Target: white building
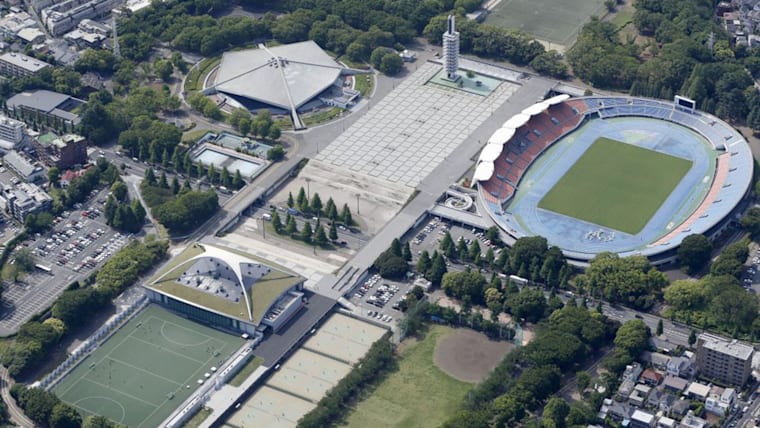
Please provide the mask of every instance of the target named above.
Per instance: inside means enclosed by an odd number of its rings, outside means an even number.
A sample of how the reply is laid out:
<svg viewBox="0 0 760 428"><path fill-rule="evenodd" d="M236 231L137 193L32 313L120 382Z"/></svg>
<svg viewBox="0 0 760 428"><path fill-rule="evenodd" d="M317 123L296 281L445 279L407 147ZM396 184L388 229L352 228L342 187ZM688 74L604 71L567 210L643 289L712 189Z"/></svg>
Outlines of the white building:
<svg viewBox="0 0 760 428"><path fill-rule="evenodd" d="M89 19L110 14L112 9L122 6L123 0L67 0L55 3L51 0L41 0L36 3L36 7L44 24L53 36L57 37L76 28L79 23L85 19Z"/></svg>
<svg viewBox="0 0 760 428"><path fill-rule="evenodd" d="M38 186L30 183L19 183L15 187L11 186L2 185L2 192L0 192L0 206L8 212L14 218L23 223L29 214L43 212L49 210L52 204L52 198Z"/></svg>
<svg viewBox="0 0 760 428"><path fill-rule="evenodd" d="M9 52L0 56L0 74L9 77L24 77L34 75L43 69L51 65L41 60L19 53Z"/></svg>
<svg viewBox="0 0 760 428"><path fill-rule="evenodd" d="M13 149L17 145L21 143L24 139L26 126L23 122L3 116L0 116L0 150L8 151Z"/></svg>
<svg viewBox="0 0 760 428"><path fill-rule="evenodd" d="M10 150L3 158L4 166L13 172L23 180L29 182L33 182L42 178L44 173L44 169L36 163L32 163L18 152L14 150Z"/></svg>
<svg viewBox="0 0 760 428"><path fill-rule="evenodd" d="M444 68L448 79L454 81L458 79L457 71L459 67L458 59L459 55L459 34L455 29L455 19L453 15L449 15L447 21L447 30L443 35L443 50Z"/></svg>

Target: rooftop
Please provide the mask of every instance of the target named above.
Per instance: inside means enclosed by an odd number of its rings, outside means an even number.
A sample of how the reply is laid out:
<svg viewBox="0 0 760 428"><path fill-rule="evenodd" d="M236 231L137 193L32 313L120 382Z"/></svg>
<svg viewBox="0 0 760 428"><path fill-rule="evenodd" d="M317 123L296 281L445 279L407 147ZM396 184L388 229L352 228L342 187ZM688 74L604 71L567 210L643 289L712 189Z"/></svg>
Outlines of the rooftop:
<svg viewBox="0 0 760 428"><path fill-rule="evenodd" d="M46 67L51 66L48 63L32 57L20 53L8 52L0 56L0 60L14 65L34 73Z"/></svg>
<svg viewBox="0 0 760 428"><path fill-rule="evenodd" d="M739 342L735 340L729 341L713 335L703 333L699 335L699 341L702 347L739 359L744 360L751 359L754 349L753 347Z"/></svg>
<svg viewBox="0 0 760 428"><path fill-rule="evenodd" d="M220 92L243 97L289 110L300 107L331 86L341 74L343 67L337 63L312 40L268 48L251 49L224 53L215 80L215 88Z"/></svg>
<svg viewBox="0 0 760 428"><path fill-rule="evenodd" d="M73 99L83 103L83 100L79 100L68 95L46 90L34 90L20 93L8 99L7 104L9 108L14 108L17 106L21 106L49 113L55 110L65 102Z"/></svg>
<svg viewBox="0 0 760 428"><path fill-rule="evenodd" d="M148 283L147 287L194 305L201 306L209 310L246 321L252 321L258 324L272 304L285 292L303 280L301 277L283 268L261 260L251 255L238 251L206 244L196 243L188 247L154 276ZM213 261L231 271L237 280L238 287L242 285L241 290L243 297L238 300L223 297L219 294L207 292L196 287L183 284L178 281L186 273L185 269L203 262ZM263 268L261 276L256 276L256 272L243 272L244 265L250 270L252 265ZM214 274L214 280L218 280L220 275ZM200 275L207 273L204 268Z"/></svg>

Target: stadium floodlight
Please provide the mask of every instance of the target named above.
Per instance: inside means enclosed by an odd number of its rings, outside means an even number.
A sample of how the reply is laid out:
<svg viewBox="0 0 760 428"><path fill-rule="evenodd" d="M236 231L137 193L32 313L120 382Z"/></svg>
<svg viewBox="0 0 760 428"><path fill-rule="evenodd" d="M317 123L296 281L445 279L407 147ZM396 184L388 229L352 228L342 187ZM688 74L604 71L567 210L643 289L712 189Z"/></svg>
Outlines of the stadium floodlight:
<svg viewBox="0 0 760 428"><path fill-rule="evenodd" d="M534 116L543 113L549 106L550 105L544 102L539 102L528 107L523 110L522 113L530 116Z"/></svg>
<svg viewBox="0 0 760 428"><path fill-rule="evenodd" d="M565 94L562 94L555 96L544 101L544 103L546 103L550 106L562 103L570 98L570 95Z"/></svg>
<svg viewBox="0 0 760 428"><path fill-rule="evenodd" d="M498 128L492 135L488 140L488 144L505 144L513 137L515 133L515 129L511 128Z"/></svg>
<svg viewBox="0 0 760 428"><path fill-rule="evenodd" d="M494 172L495 167L493 162L480 162L476 168L473 179L476 181L485 181L489 180L492 176Z"/></svg>
<svg viewBox="0 0 760 428"><path fill-rule="evenodd" d="M481 152L479 159L481 161L493 162L497 159L502 152L504 146L500 144L487 144Z"/></svg>
<svg viewBox="0 0 760 428"><path fill-rule="evenodd" d="M505 128L517 129L526 124L530 120L530 116L522 113L515 115L504 123L502 127Z"/></svg>

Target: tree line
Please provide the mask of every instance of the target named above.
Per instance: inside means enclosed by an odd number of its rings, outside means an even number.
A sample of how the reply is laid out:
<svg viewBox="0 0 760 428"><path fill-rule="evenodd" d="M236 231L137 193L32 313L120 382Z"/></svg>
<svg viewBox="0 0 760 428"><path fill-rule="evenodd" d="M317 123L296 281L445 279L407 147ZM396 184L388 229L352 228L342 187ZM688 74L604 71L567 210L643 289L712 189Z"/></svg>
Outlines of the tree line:
<svg viewBox="0 0 760 428"><path fill-rule="evenodd" d="M112 256L86 284L75 282L56 299L51 310L51 317L43 320L36 318L22 325L16 339L0 357L0 362L7 368L10 375L14 377L26 375L45 363L53 348L58 345L66 332L87 322L96 314L110 306L111 300L137 281L138 277L149 270L164 258L168 247L168 242L147 238L145 243L133 241Z"/></svg>

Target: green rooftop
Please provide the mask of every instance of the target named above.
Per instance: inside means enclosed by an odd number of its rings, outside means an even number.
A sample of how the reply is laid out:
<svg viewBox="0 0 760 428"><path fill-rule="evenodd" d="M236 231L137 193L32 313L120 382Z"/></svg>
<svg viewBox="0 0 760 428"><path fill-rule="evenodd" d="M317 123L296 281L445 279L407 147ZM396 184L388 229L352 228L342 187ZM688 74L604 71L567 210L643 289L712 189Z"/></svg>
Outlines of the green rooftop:
<svg viewBox="0 0 760 428"><path fill-rule="evenodd" d="M187 267L194 263L194 257L206 253L206 247L212 250L210 255L230 263L240 262L244 259L267 266L272 270L245 290L250 302L253 321L258 323L275 301L286 291L303 280L300 276L282 267L238 250L195 243L189 246L157 272L145 286L188 303L204 307L215 312L248 321L248 308L244 299L240 299L238 302L181 284L176 280ZM234 260L238 255L240 259Z"/></svg>

